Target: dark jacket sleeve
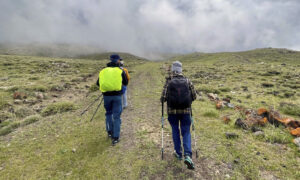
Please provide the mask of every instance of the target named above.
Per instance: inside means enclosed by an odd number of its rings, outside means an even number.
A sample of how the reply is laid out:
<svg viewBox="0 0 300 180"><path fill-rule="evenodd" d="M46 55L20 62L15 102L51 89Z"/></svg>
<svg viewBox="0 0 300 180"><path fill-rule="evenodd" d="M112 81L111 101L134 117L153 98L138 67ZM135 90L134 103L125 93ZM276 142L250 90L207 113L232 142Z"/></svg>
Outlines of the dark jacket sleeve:
<svg viewBox="0 0 300 180"><path fill-rule="evenodd" d="M122 84L125 86L129 85L128 84L128 79L124 70L122 70Z"/></svg>
<svg viewBox="0 0 300 180"><path fill-rule="evenodd" d="M101 86L99 84L99 76L96 83L97 86Z"/></svg>
<svg viewBox="0 0 300 180"><path fill-rule="evenodd" d="M197 96L194 86L190 80L188 78L188 82L191 93L192 99L192 101L196 100Z"/></svg>

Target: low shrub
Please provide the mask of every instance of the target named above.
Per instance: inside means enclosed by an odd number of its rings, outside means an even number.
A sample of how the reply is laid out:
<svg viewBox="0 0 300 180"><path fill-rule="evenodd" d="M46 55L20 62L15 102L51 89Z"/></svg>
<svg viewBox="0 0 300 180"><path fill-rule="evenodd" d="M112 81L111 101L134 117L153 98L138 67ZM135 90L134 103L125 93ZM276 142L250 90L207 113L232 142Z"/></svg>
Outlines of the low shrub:
<svg viewBox="0 0 300 180"><path fill-rule="evenodd" d="M75 109L75 105L73 103L69 102L57 102L59 103L55 103L51 104L48 106L41 112L42 116L46 116L53 115L59 113L70 111Z"/></svg>

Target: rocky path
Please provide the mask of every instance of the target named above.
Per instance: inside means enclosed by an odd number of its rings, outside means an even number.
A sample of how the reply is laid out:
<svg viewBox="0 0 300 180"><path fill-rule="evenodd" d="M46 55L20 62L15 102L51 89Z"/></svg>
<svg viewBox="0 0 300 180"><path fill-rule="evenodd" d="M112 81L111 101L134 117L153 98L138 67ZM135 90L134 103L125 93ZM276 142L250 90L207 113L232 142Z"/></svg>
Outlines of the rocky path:
<svg viewBox="0 0 300 180"><path fill-rule="evenodd" d="M210 170L207 167L208 159L196 159L195 154L193 157L196 169L194 171L188 170L182 162L174 162L174 157L172 156L173 150L173 145L171 131L167 118L167 114L165 114L164 151L164 159L162 162L160 158L161 142L161 104L159 100L165 79L164 72L160 70L161 64L154 63L150 65L148 64L143 67L140 67L136 73L134 74L129 86L129 94L128 98L129 102L129 108L125 109L122 115L122 131L121 138L122 140L120 144L122 148L127 149L133 146L138 146L138 144L150 142L154 143L156 148L153 155L158 162L159 163L166 163L166 170L162 173L156 175L151 178L156 179L165 179L168 173L171 173L173 177L178 177L180 174L187 178L200 179L212 179L212 177L206 172ZM144 134L141 138L140 134Z"/></svg>

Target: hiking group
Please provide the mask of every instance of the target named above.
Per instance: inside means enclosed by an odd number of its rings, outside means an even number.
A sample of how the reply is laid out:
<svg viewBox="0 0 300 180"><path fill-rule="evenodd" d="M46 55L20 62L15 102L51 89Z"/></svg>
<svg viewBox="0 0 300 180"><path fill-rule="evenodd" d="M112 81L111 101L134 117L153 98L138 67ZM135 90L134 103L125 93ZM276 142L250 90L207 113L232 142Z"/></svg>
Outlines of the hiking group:
<svg viewBox="0 0 300 180"><path fill-rule="evenodd" d="M190 129L193 123L192 116L192 111L191 104L196 98L196 93L193 85L182 73L182 65L178 60L172 64L171 71L166 79L166 83L165 83L161 98L162 108L162 131L163 129L163 116L164 102L167 102L167 106L168 120L172 128L172 135L174 146L174 155L178 160L182 160L184 156L184 163L187 165L188 169L194 169L192 158L191 136ZM97 83L103 95L104 105L106 111L105 116L106 130L109 136L112 140L112 145L114 145L120 141L121 115L122 111L128 106L127 101L127 87L130 77L127 69L123 67L123 62L121 57L117 54L112 54L110 57L110 61L105 68L100 71ZM163 130L162 132L162 159L163 157ZM183 152L182 153L181 139L182 135Z"/></svg>

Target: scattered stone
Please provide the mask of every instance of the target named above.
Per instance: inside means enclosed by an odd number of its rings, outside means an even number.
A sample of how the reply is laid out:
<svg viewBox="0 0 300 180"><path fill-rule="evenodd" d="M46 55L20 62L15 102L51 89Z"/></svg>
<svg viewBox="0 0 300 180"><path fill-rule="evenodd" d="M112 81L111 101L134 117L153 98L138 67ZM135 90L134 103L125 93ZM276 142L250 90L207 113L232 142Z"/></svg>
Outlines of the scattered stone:
<svg viewBox="0 0 300 180"><path fill-rule="evenodd" d="M298 146L299 151L300 149L300 137L296 138L292 141Z"/></svg>
<svg viewBox="0 0 300 180"><path fill-rule="evenodd" d="M75 147L74 149L73 147L72 152L75 153L76 151Z"/></svg>
<svg viewBox="0 0 300 180"><path fill-rule="evenodd" d="M237 101L238 103L242 103L242 101L238 99Z"/></svg>
<svg viewBox="0 0 300 180"><path fill-rule="evenodd" d="M248 129L248 128L247 124L244 123L241 118L238 118L235 123L235 126L242 128L246 130Z"/></svg>
<svg viewBox="0 0 300 180"><path fill-rule="evenodd" d="M265 135L263 131L258 131L254 133L255 136L260 137L264 137Z"/></svg>
<svg viewBox="0 0 300 180"><path fill-rule="evenodd" d="M5 168L2 167L0 167L0 171L1 171Z"/></svg>
<svg viewBox="0 0 300 180"><path fill-rule="evenodd" d="M8 112L13 113L15 112L14 108L11 106L10 108L9 106Z"/></svg>
<svg viewBox="0 0 300 180"><path fill-rule="evenodd" d="M59 86L53 86L53 88L52 86L50 90L52 91L56 91L60 92L63 91L63 87Z"/></svg>
<svg viewBox="0 0 300 180"><path fill-rule="evenodd" d="M43 93L35 93L36 98L39 99L44 99L45 98Z"/></svg>
<svg viewBox="0 0 300 180"><path fill-rule="evenodd" d="M22 101L24 102L22 103L26 104L33 105L37 103L39 101L33 100L28 100L26 99Z"/></svg>
<svg viewBox="0 0 300 180"><path fill-rule="evenodd" d="M243 91L246 92L248 91L248 87L246 86L242 86Z"/></svg>
<svg viewBox="0 0 300 180"><path fill-rule="evenodd" d="M229 98L223 98L222 100L228 103L232 102L231 101L231 99Z"/></svg>
<svg viewBox="0 0 300 180"><path fill-rule="evenodd" d="M0 77L0 81L5 81L9 80L9 77L2 77L1 79Z"/></svg>
<svg viewBox="0 0 300 180"><path fill-rule="evenodd" d="M268 83L262 83L261 85L266 88L274 87L274 84Z"/></svg>
<svg viewBox="0 0 300 180"><path fill-rule="evenodd" d="M213 100L214 101L219 99L217 94L212 93L208 93L207 96L211 99L209 100Z"/></svg>
<svg viewBox="0 0 300 180"><path fill-rule="evenodd" d="M28 98L26 97L28 96L24 93L20 92L15 92L13 95L13 99L19 99L20 100Z"/></svg>
<svg viewBox="0 0 300 180"><path fill-rule="evenodd" d="M19 99L15 99L17 100L14 100L14 104L21 104L22 102L23 101Z"/></svg>
<svg viewBox="0 0 300 180"><path fill-rule="evenodd" d="M66 83L62 86L66 89L67 89L71 88L71 84L70 83Z"/></svg>
<svg viewBox="0 0 300 180"><path fill-rule="evenodd" d="M58 98L59 96L60 95L54 94L53 93L52 97Z"/></svg>
<svg viewBox="0 0 300 180"><path fill-rule="evenodd" d="M239 164L240 160L241 159L236 158L238 159L236 159L233 161L235 164Z"/></svg>
<svg viewBox="0 0 300 180"><path fill-rule="evenodd" d="M226 179L229 179L230 177L229 173L228 175L227 173L225 176Z"/></svg>
<svg viewBox="0 0 300 180"><path fill-rule="evenodd" d="M255 126L254 126L252 127L251 128L252 133L253 132L262 131L261 129Z"/></svg>
<svg viewBox="0 0 300 180"><path fill-rule="evenodd" d="M34 105L33 110L37 112L41 112L41 111L43 107L39 105L36 106L35 107Z"/></svg>
<svg viewBox="0 0 300 180"><path fill-rule="evenodd" d="M231 121L230 117L226 116L225 116L221 118L223 119L221 120L223 120L225 124L227 124Z"/></svg>
<svg viewBox="0 0 300 180"><path fill-rule="evenodd" d="M221 109L225 107L225 105L223 101L217 101L216 105L216 109Z"/></svg>
<svg viewBox="0 0 300 180"><path fill-rule="evenodd" d="M255 154L257 155L260 155L261 153L259 151Z"/></svg>
<svg viewBox="0 0 300 180"><path fill-rule="evenodd" d="M234 108L236 106L234 104L228 103L225 105L230 108Z"/></svg>
<svg viewBox="0 0 300 180"><path fill-rule="evenodd" d="M89 85L85 85L85 88L88 89L91 87Z"/></svg>
<svg viewBox="0 0 300 180"><path fill-rule="evenodd" d="M286 165L282 164L280 165L284 168L287 168Z"/></svg>
<svg viewBox="0 0 300 180"><path fill-rule="evenodd" d="M295 129L294 129L289 132L294 136L296 136L300 137L300 127Z"/></svg>
<svg viewBox="0 0 300 180"><path fill-rule="evenodd" d="M226 132L225 134L227 139L229 139L238 138L239 136L238 135L234 133Z"/></svg>

